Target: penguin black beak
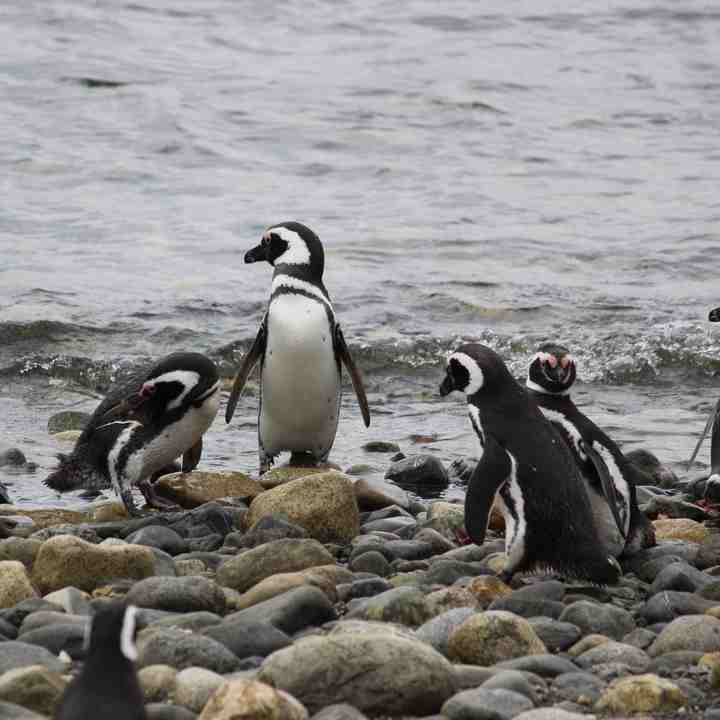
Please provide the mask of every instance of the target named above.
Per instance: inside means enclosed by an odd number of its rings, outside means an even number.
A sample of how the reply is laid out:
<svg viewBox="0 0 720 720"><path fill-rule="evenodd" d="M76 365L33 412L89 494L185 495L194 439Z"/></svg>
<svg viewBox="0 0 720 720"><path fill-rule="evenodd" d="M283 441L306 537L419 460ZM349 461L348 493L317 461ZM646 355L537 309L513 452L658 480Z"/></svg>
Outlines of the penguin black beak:
<svg viewBox="0 0 720 720"><path fill-rule="evenodd" d="M444 379L439 388L439 393L441 397L445 397L454 390L454 383L450 375L446 375Z"/></svg>
<svg viewBox="0 0 720 720"><path fill-rule="evenodd" d="M244 257L244 261L246 264L251 263L267 260L267 255L266 248L261 244L257 246L246 252Z"/></svg>
<svg viewBox="0 0 720 720"><path fill-rule="evenodd" d="M710 322L720 322L720 307L710 310L708 318Z"/></svg>

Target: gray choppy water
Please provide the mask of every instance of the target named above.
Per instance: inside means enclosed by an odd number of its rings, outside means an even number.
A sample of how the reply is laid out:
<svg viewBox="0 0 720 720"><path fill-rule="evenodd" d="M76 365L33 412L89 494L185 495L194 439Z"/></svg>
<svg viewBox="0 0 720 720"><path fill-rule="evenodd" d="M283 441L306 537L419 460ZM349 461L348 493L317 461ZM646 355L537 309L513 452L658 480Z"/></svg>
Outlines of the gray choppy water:
<svg viewBox="0 0 720 720"><path fill-rule="evenodd" d="M720 10L705 2L588 1L575 3L469 2L243 2L208 0L117 2L7 0L0 9L0 87L4 116L0 129L3 200L0 219L0 436L41 465L35 475L3 476L21 501L53 500L38 483L58 449L45 431L47 417L60 408L90 409L118 369L181 347L208 351L226 373L253 336L268 293L270 268L242 265L242 254L268 224L293 217L313 226L327 245L326 282L367 378L375 411L372 429L364 431L351 395L347 393L334 458L345 464L370 461L380 479L386 461L359 449L367 438L395 439L408 451L429 449L447 461L474 448L461 401L434 396L444 355L461 337L482 339L497 348L521 375L536 345L547 338L566 342L581 360L579 393L590 414L629 447L643 445L673 464L687 457L718 390L720 332L705 322L709 308L719 304L717 277L720 98ZM245 397L231 428L218 418L206 443L205 465L255 468L255 398ZM439 436L437 442L412 445L412 434Z"/></svg>

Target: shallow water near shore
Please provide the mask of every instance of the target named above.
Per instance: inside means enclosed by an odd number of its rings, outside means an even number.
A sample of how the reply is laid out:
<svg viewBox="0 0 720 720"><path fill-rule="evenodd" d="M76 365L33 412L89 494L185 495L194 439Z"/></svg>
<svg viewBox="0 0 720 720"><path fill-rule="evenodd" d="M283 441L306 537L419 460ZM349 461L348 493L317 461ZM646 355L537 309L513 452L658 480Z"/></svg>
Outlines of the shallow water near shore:
<svg viewBox="0 0 720 720"><path fill-rule="evenodd" d="M77 496L58 498L39 483L63 448L46 432L47 418L62 408L91 411L112 379L132 366L180 348L208 352L229 378L253 338L268 295L271 268L241 262L266 225L292 218L312 226L326 245L326 283L368 387L374 421L366 431L348 385L332 460L343 466L369 463L368 477L382 483L389 456L366 453L360 446L373 439L398 441L404 453L431 452L447 463L476 449L461 397L438 398L444 356L464 338L488 342L521 377L537 345L550 338L568 345L580 364L576 398L590 416L627 448L646 447L684 476L683 465L720 391L720 330L706 322L708 309L720 304L717 279L719 76L719 14L700 1L674 5L588 0L572 8L551 1L531 11L519 4L458 2L441 11L431 2L254 4L152 1L123 4L65 0L56 4L5 2L0 29L4 108L0 159L6 172L0 234L0 440L39 464L35 473L0 472L17 502L79 504ZM202 467L256 470L256 396L245 395L229 428L219 416L205 441Z"/></svg>

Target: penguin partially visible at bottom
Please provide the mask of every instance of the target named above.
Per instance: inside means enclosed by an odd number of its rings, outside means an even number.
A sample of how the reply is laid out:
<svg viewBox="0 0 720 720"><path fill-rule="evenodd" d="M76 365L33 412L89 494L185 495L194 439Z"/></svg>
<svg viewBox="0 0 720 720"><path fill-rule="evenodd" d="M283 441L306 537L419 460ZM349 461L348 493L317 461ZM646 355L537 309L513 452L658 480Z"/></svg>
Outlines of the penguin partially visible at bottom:
<svg viewBox="0 0 720 720"><path fill-rule="evenodd" d="M259 474L268 470L280 452L291 451L291 463L300 456L318 463L326 462L335 439L338 423L342 390L341 369L344 364L350 375L365 426L370 425L370 412L361 376L351 356L323 281L324 251L321 241L311 229L298 222L291 221L272 226L266 230L260 244L245 253L245 263L265 261L274 267L269 305L255 339L236 377L226 410L226 423L230 422L244 385L255 364L260 363L260 401L258 415Z"/></svg>
<svg viewBox="0 0 720 720"><path fill-rule="evenodd" d="M218 412L220 400L220 382L216 366L210 359L199 353L178 352L167 356L154 365L135 374L128 382L114 385L92 415L70 455L59 455L59 467L44 480L45 485L61 493L82 488L96 490L113 487L132 516L138 514L132 495L132 487L138 485L149 505L167 509L174 506L156 495L149 480L153 474L183 455L182 469L186 472L197 466L202 453L202 438Z"/></svg>
<svg viewBox="0 0 720 720"><path fill-rule="evenodd" d="M621 575L620 567L599 538L594 525L586 488L570 452L535 403L511 375L501 358L491 348L478 344L466 344L457 349L448 359L445 378L440 387L441 397L457 389L466 394L471 424L480 442L483 454L470 479L465 504L465 524L469 537L478 545L483 543L493 500L497 497L506 523L505 538L508 561L500 577L507 582L518 572L549 569L600 584L615 584Z"/></svg>
<svg viewBox="0 0 720 720"><path fill-rule="evenodd" d="M112 601L97 611L93 618L86 647L86 654L81 672L67 687L55 711L54 720L146 720L143 695L133 663L137 658L137 649L135 643L135 619L137 608L131 605L126 606L122 601Z"/></svg>
<svg viewBox="0 0 720 720"><path fill-rule="evenodd" d="M541 346L531 362L526 383L529 392L547 419L553 424L573 455L583 477L587 482L590 500L597 529L613 556L628 555L656 544L653 525L639 509L636 494L636 486L640 480L634 467L625 457L615 442L577 408L570 396L570 389L576 378L576 364L568 349L555 343L548 343Z"/></svg>

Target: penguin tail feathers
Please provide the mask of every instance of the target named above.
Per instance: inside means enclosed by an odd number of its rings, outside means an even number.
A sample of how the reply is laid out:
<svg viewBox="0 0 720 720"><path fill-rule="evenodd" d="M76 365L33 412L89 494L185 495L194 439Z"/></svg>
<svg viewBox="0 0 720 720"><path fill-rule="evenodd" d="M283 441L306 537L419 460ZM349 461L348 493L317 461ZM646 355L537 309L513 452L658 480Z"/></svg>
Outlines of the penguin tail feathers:
<svg viewBox="0 0 720 720"><path fill-rule="evenodd" d="M77 458L73 455L69 456L61 453L57 455L59 463L57 468L42 481L44 485L58 492L62 493L86 487L88 484L88 469L81 459Z"/></svg>

